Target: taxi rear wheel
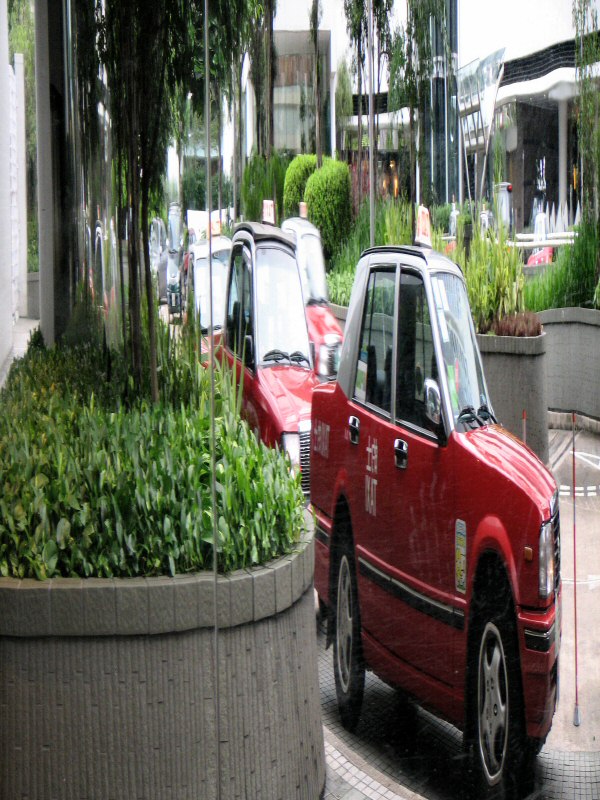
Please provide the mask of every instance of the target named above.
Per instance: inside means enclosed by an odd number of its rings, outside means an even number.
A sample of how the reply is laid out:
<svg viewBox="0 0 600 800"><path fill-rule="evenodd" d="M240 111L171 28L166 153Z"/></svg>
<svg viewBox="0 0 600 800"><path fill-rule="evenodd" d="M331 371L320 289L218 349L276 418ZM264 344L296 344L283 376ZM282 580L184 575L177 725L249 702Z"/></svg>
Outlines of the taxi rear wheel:
<svg viewBox="0 0 600 800"><path fill-rule="evenodd" d="M362 653L360 618L355 568L353 555L350 544L345 544L342 548L337 561L335 588L335 633L333 658L337 700L342 723L346 729L353 732L359 720L364 690L365 671Z"/></svg>

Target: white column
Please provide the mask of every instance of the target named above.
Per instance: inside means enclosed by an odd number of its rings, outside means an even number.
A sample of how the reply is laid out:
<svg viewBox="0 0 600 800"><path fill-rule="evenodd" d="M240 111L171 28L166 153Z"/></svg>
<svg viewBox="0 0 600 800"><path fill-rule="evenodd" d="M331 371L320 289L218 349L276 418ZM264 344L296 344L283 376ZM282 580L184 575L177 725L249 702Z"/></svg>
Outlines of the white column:
<svg viewBox="0 0 600 800"><path fill-rule="evenodd" d="M568 102L565 98L558 101L558 193L559 209L565 207L567 203L567 195L568 177L567 172L568 114Z"/></svg>
<svg viewBox="0 0 600 800"><path fill-rule="evenodd" d="M331 73L330 80L330 140L331 154L332 158L336 158L336 111L335 96L337 85L337 71Z"/></svg>
<svg viewBox="0 0 600 800"><path fill-rule="evenodd" d="M35 42L36 50L35 59L36 81L38 213L39 225L40 317L40 326L46 345L53 345L55 337L54 285L54 208L53 185L52 144L52 126L50 102L49 44L48 37L48 0L35 0Z"/></svg>
<svg viewBox="0 0 600 800"><path fill-rule="evenodd" d="M16 135L18 216L19 234L19 316L27 317L27 274L28 270L27 257L27 217L26 142L25 85L24 62L23 54L15 54L14 59L15 82L16 86L17 115L16 119L17 125Z"/></svg>
<svg viewBox="0 0 600 800"><path fill-rule="evenodd" d="M0 106L3 110L3 124L0 124L0 283L3 301L0 305L0 372L11 355L13 343L12 305L11 249L10 186L10 133L8 121L8 114L10 95L7 4L7 0L0 0Z"/></svg>

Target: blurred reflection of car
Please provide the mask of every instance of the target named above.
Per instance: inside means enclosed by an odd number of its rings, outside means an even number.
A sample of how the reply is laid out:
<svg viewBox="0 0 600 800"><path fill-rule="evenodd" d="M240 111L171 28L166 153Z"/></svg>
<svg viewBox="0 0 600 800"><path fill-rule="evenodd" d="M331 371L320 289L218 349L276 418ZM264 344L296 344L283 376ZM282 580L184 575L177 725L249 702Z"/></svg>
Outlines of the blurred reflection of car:
<svg viewBox="0 0 600 800"><path fill-rule="evenodd" d="M282 222L282 230L294 234L296 243L296 255L302 283L306 317L316 372L322 378L333 378L337 371L342 340L342 331L329 306L325 267L319 230L305 218L295 217Z"/></svg>
<svg viewBox="0 0 600 800"><path fill-rule="evenodd" d="M209 243L205 238L197 242L194 233L190 231L189 261L188 266L188 284L193 288L195 308L198 315L201 327L204 332L208 331L210 324L210 275L208 267L208 257ZM213 326L215 330L222 328L225 314L225 291L231 244L231 240L224 236L213 236L211 242L213 295Z"/></svg>
<svg viewBox="0 0 600 800"><path fill-rule="evenodd" d="M183 233L181 209L178 203L173 202L169 204L168 217L168 226L169 230L166 278L166 294L169 314L181 314L183 309L183 274L182 270L183 258Z"/></svg>
<svg viewBox="0 0 600 800"><path fill-rule="evenodd" d="M166 228L164 222L161 218L157 217L151 221L149 246L150 254L150 264L152 277L156 284L157 290L157 297L159 302L166 302L166 276L167 254L167 237Z"/></svg>
<svg viewBox="0 0 600 800"><path fill-rule="evenodd" d="M312 392L318 381L312 366L302 290L295 254L294 238L274 226L255 223L243 223L238 225L234 234L227 282L224 332L221 338L220 357L231 365L242 382L242 413L257 436L268 445L282 448L288 453L293 466L301 470L303 491L309 493L310 420Z"/></svg>

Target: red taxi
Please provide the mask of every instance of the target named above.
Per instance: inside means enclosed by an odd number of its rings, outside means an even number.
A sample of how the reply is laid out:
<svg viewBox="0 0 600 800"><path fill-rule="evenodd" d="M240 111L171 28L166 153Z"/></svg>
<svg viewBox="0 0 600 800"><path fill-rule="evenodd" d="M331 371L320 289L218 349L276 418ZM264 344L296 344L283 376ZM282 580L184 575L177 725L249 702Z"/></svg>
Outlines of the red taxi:
<svg viewBox="0 0 600 800"><path fill-rule="evenodd" d="M242 413L258 437L270 446L279 446L288 452L293 465L301 469L303 491L308 494L312 390L319 382L313 368L300 279L295 253L295 240L276 226L248 222L237 225L232 241L225 302L225 323L219 346L221 354L243 380Z"/></svg>
<svg viewBox="0 0 600 800"><path fill-rule="evenodd" d="M311 499L316 518L315 587L327 615L339 709L343 724L352 730L359 721L366 668L462 729L477 798L515 796L533 775L532 760L550 731L557 697L560 632L560 533L557 487L551 474L527 447L495 422L477 346L464 279L458 267L442 255L417 247L370 248L360 258L347 319L337 381L319 385L312 396Z"/></svg>

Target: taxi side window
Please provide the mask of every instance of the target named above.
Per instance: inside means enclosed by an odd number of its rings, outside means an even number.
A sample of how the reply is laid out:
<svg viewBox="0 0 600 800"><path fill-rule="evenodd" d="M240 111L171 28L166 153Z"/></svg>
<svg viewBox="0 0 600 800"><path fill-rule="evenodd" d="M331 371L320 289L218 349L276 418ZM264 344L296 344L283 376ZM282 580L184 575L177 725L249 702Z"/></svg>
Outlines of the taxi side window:
<svg viewBox="0 0 600 800"><path fill-rule="evenodd" d="M252 294L251 289L251 275L249 265L249 260L241 247L234 251L229 287L226 322L227 342L231 350L241 357L245 343L245 336L252 333L250 327Z"/></svg>
<svg viewBox="0 0 600 800"><path fill-rule="evenodd" d="M426 428L424 383L427 378L438 379L429 308L422 278L417 275L403 272L401 276L399 310L398 353L396 391L396 418Z"/></svg>
<svg viewBox="0 0 600 800"><path fill-rule="evenodd" d="M395 270L372 271L370 276L364 310L355 382L354 396L358 401L372 405L390 414L390 409L395 287L396 281Z"/></svg>

